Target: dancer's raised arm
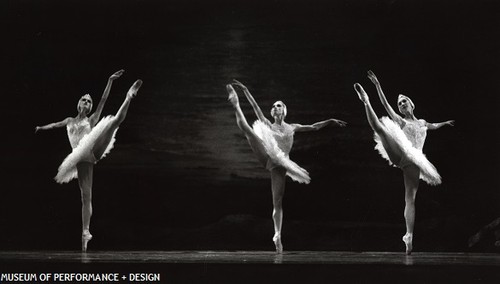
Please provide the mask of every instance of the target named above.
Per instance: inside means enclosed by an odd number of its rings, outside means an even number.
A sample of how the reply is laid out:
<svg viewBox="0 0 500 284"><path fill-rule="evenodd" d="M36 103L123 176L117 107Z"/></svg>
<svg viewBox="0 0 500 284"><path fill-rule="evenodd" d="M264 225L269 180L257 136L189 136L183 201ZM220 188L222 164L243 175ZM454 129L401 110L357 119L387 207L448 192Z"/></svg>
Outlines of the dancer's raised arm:
<svg viewBox="0 0 500 284"><path fill-rule="evenodd" d="M347 122L341 120L333 119L334 118L326 120L318 122L317 122L311 125L291 124L294 129L295 132L299 132L314 131L318 130L324 127L329 125L334 126L345 127L347 124Z"/></svg>
<svg viewBox="0 0 500 284"><path fill-rule="evenodd" d="M109 77L108 81L100 101L94 113L90 116L89 121L89 122L92 127L96 125L100 118L101 113L103 109L105 103L109 95L112 85L113 81L121 76L124 72L124 70L123 69L116 72Z"/></svg>
<svg viewBox="0 0 500 284"><path fill-rule="evenodd" d="M259 120L267 124L267 125L271 125L271 122L266 118L255 100L249 91L247 87L240 82L234 79L232 84L239 86L243 91L247 99L250 103L255 113Z"/></svg>
<svg viewBox="0 0 500 284"><path fill-rule="evenodd" d="M401 125L403 121L402 117L395 112L388 102L382 89L380 83L374 73L370 70L368 72L368 77L373 83L376 87L380 100L382 104L388 113L392 120L396 121L399 125Z"/></svg>
<svg viewBox="0 0 500 284"><path fill-rule="evenodd" d="M440 128L446 125L453 126L455 121L453 120L447 120L449 121L434 123L426 123L428 130L435 130Z"/></svg>
<svg viewBox="0 0 500 284"><path fill-rule="evenodd" d="M47 130L56 128L65 127L72 118L70 117L67 118L61 121L52 123L42 126L36 126L35 129L35 133L39 131L40 130Z"/></svg>

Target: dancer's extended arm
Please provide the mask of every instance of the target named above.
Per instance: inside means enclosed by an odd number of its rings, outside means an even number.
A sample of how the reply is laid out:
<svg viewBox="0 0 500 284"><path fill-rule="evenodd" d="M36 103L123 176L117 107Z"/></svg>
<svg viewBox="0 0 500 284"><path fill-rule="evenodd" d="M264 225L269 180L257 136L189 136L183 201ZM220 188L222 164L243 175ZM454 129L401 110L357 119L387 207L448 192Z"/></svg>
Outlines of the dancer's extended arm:
<svg viewBox="0 0 500 284"><path fill-rule="evenodd" d="M251 105L255 113L259 120L267 124L267 125L271 125L271 122L266 118L255 100L249 91L247 87L240 82L236 80L233 79L233 84L238 86L242 89L244 93Z"/></svg>
<svg viewBox="0 0 500 284"><path fill-rule="evenodd" d="M67 118L61 121L52 123L42 126L36 126L35 129L35 133L39 131L40 130L47 130L62 127L66 126L72 118L70 117Z"/></svg>
<svg viewBox="0 0 500 284"><path fill-rule="evenodd" d="M331 118L333 119L324 120L324 121L317 122L311 125L291 124L294 129L295 132L299 132L314 131L318 130L324 127L329 125L334 126L344 127L348 124L344 121L335 119Z"/></svg>
<svg viewBox="0 0 500 284"><path fill-rule="evenodd" d="M372 81L376 88L381 102L384 107L391 118L393 120L399 124L402 125L403 121L402 117L396 113L392 107L391 107L386 98L381 87L380 83L374 73L370 70L368 72L368 78Z"/></svg>
<svg viewBox="0 0 500 284"><path fill-rule="evenodd" d="M124 70L123 69L118 71L111 75L108 81L102 96L96 109L94 113L90 116L89 121L91 128L95 126L99 120L105 103L109 95L112 85L113 81L121 76L124 72Z"/></svg>
<svg viewBox="0 0 500 284"><path fill-rule="evenodd" d="M435 130L440 128L446 125L454 126L454 120L447 120L449 121L434 123L426 123L427 128L430 130Z"/></svg>

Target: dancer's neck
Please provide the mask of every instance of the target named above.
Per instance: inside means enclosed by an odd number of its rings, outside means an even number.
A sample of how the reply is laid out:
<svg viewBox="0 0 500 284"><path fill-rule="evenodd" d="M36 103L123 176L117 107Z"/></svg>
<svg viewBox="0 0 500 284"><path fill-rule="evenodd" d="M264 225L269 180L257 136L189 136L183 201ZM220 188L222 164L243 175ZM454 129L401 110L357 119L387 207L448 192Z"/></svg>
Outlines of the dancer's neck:
<svg viewBox="0 0 500 284"><path fill-rule="evenodd" d="M76 118L76 119L81 120L85 119L87 116L87 115L82 112L79 112Z"/></svg>
<svg viewBox="0 0 500 284"><path fill-rule="evenodd" d="M417 119L414 115L413 113L409 113L405 114L404 118L407 120L417 120Z"/></svg>
<svg viewBox="0 0 500 284"><path fill-rule="evenodd" d="M281 126L284 122L284 120L282 116L274 116L274 122L275 120L274 124L279 125Z"/></svg>

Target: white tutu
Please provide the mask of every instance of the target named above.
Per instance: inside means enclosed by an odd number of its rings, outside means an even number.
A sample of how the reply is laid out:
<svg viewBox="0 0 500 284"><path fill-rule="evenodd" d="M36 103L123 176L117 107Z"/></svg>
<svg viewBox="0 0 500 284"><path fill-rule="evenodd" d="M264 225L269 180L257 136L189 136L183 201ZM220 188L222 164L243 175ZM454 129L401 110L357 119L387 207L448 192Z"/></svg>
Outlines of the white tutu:
<svg viewBox="0 0 500 284"><path fill-rule="evenodd" d="M88 162L95 163L106 156L114 146L116 130L114 132L110 141L101 157L94 157L92 150L97 140L106 129L114 116L110 116L103 117L100 121L91 131L80 140L78 144L68 156L67 156L59 167L57 175L54 179L59 183L66 183L77 177L77 170L76 165L80 162Z"/></svg>
<svg viewBox="0 0 500 284"><path fill-rule="evenodd" d="M428 161L428 160L421 150L414 147L411 142L406 136L403 131L394 121L387 117L382 117L380 120L386 130L388 135L392 137L393 141L400 147L402 155L401 160L396 165L396 161L393 162L389 157L386 150L383 145L380 136L375 133L374 138L376 144L375 148L380 154L384 158L388 161L390 165L402 168L410 164L416 165L420 170L420 179L431 185L437 185L441 183L441 177L432 163Z"/></svg>
<svg viewBox="0 0 500 284"><path fill-rule="evenodd" d="M295 181L308 184L310 181L309 173L294 162L290 160L288 156L279 146L274 136L274 131L268 126L264 123L258 120L253 123L253 129L255 133L260 139L270 159L267 164L269 170L269 164L274 165L280 166L285 168L287 172L286 174Z"/></svg>

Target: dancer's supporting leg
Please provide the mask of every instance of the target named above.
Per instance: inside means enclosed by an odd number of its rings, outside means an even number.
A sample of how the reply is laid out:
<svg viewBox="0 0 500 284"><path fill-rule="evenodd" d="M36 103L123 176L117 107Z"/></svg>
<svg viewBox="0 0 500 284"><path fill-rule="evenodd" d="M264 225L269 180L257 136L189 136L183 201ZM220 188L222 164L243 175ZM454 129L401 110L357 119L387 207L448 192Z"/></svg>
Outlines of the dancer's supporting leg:
<svg viewBox="0 0 500 284"><path fill-rule="evenodd" d="M277 167L271 170L272 191L273 203L273 212L272 216L274 224L275 233L273 237L277 253L283 253L283 246L281 240L281 234L283 215L282 201L284 196L285 188L286 170L281 167Z"/></svg>
<svg viewBox="0 0 500 284"><path fill-rule="evenodd" d="M419 183L419 178L420 172L419 168L413 165L408 165L403 170L404 175L405 193L405 206L404 215L406 223L406 233L402 238L405 243L406 247L406 254L411 254L412 248L412 243L414 226L415 216L415 201Z"/></svg>
<svg viewBox="0 0 500 284"><path fill-rule="evenodd" d="M92 214L92 191L93 169L93 164L88 162L82 162L77 164L78 178L79 185L81 193L82 209L82 250L84 253L87 249L87 244L92 238L89 229L90 225L90 221Z"/></svg>

